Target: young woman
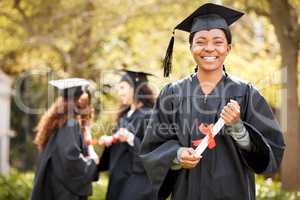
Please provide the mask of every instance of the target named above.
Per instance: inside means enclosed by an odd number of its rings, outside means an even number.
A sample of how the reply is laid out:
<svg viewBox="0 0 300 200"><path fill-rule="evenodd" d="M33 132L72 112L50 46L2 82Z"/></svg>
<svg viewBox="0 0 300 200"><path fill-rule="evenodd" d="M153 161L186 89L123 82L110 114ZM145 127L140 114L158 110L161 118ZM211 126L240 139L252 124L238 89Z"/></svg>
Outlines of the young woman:
<svg viewBox="0 0 300 200"><path fill-rule="evenodd" d="M110 147L106 148L102 157L101 162L104 165L109 164L109 182L106 200L152 200L152 188L140 159L138 156L140 149L141 142L144 136L144 132L150 116L152 107L154 103L154 98L152 90L149 87L147 81L147 74L142 72L126 71L118 86L118 93L122 107L116 119L117 124L114 133L118 135L118 142L114 144L105 144Z"/></svg>
<svg viewBox="0 0 300 200"><path fill-rule="evenodd" d="M99 159L93 148L85 145L84 140L90 137L89 126L92 116L91 99L91 95L85 88L88 86L89 82L83 79L74 78L52 81L49 83L61 90L61 95L53 104L42 117L37 127L37 133L34 142L37 146L40 153L38 163L31 199L36 200L87 200L88 196L92 194L92 181L98 180L98 167Z"/></svg>
<svg viewBox="0 0 300 200"><path fill-rule="evenodd" d="M254 173L268 173L276 171L280 165L284 150L284 144L281 131L266 101L253 86L227 74L223 64L226 57L230 53L232 39L229 25L241 17L243 13L218 5L208 3L199 8L174 29L190 32L190 50L197 66L195 73L180 81L167 85L161 92L155 105L141 149L141 156L150 179L153 184L155 196L153 199L164 199L171 192L173 200L226 200L255 200L255 184ZM214 138L216 144L214 148L205 150L202 157L196 154L194 149L197 144L205 135L201 125L205 124L209 125L215 124L221 116L226 125L222 132ZM172 38L167 53L165 61L165 76L170 73L171 61L174 38Z"/></svg>

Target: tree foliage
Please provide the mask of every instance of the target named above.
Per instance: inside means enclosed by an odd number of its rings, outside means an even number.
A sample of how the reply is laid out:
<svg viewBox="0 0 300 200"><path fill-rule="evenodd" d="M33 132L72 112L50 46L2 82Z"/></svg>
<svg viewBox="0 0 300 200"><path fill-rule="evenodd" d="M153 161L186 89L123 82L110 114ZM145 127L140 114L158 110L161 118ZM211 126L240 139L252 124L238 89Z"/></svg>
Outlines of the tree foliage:
<svg viewBox="0 0 300 200"><path fill-rule="evenodd" d="M96 104L98 112L95 132L100 134L109 132L108 124L112 124L113 112L105 112L116 108L116 99L111 90L109 94L103 90L103 83L116 83L115 70L124 67L155 73L156 77L151 77L151 82L156 92L167 82L181 78L193 72L195 65L189 51L188 34L178 31L174 32L176 37L173 64L174 70L170 79L162 79L161 63L168 43L174 27L204 1L174 0L116 0L112 1L72 0L59 1L55 0L1 0L0 7L0 68L14 78L16 91L12 107L12 128L18 133L13 142L13 164L21 168L31 169L34 161L35 151L31 142L34 134L34 128L40 115L30 114L20 107L15 100L18 96L27 107L46 108L53 101L52 94L52 88L48 88L47 81L54 78L76 76L87 78L95 81L98 86ZM281 98L278 98L279 92L283 87L281 80L281 63L280 48L273 25L265 14L269 12L269 1L236 0L234 1L223 1L226 5L243 9L247 14L240 21L232 26L233 38L233 48L225 64L228 72L251 82L259 88L273 106L279 108L281 104ZM291 4L299 11L299 1L291 0Z"/></svg>

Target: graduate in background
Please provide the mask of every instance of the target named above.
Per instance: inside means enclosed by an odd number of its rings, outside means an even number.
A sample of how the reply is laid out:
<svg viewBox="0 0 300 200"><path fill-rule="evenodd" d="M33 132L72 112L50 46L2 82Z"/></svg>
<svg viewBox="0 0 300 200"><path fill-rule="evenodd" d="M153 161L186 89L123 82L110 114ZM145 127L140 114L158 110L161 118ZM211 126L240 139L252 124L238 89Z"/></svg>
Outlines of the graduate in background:
<svg viewBox="0 0 300 200"><path fill-rule="evenodd" d="M37 146L40 152L34 183L31 200L87 200L88 196L92 194L92 181L98 180L98 167L99 159L92 146L86 146L83 140L91 138L89 127L92 115L91 100L91 96L87 89L89 83L86 79L73 78L51 81L50 84L60 89L61 95L42 117L37 127L37 133L34 142Z"/></svg>
<svg viewBox="0 0 300 200"><path fill-rule="evenodd" d="M154 95L152 91L148 86L147 73L125 70L125 74L121 77L121 81L118 85L118 93L121 104L121 108L116 120L117 125L113 132L114 134L118 135L118 142L113 144L109 143L101 158L101 170L109 170L109 181L106 199L109 200L152 200L152 188L141 161L138 156L140 149L141 142L144 136L145 129L149 120L154 101Z"/></svg>
<svg viewBox="0 0 300 200"><path fill-rule="evenodd" d="M145 168L154 188L154 199L165 199L171 192L173 200L255 200L255 182L254 173L268 173L275 172L279 168L285 147L281 131L266 101L252 85L227 74L223 63L231 48L232 37L229 26L241 17L244 13L218 5L209 3L200 7L175 28L190 33L190 51L197 65L195 73L182 80L168 84L161 92L154 107L152 115L142 144L141 155ZM220 116L227 124L214 139L216 145L213 149L208 149L200 156L196 155L194 149L204 136L200 124L215 124ZM164 62L165 76L168 76L171 70L171 62L174 39L174 35L170 42Z"/></svg>

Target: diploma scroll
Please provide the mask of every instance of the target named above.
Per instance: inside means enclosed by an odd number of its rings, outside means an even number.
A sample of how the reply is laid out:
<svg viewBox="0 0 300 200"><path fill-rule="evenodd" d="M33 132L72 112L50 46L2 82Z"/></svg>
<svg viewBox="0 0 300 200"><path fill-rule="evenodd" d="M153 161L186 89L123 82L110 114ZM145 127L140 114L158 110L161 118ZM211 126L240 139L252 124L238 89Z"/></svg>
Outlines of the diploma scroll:
<svg viewBox="0 0 300 200"><path fill-rule="evenodd" d="M208 143L209 137L207 134L201 141L195 150L197 156L201 156L201 155L205 150L208 147ZM220 132L224 125L225 124L223 119L221 118L219 118L217 122L216 122L212 128L211 133L212 131L212 136L214 137Z"/></svg>

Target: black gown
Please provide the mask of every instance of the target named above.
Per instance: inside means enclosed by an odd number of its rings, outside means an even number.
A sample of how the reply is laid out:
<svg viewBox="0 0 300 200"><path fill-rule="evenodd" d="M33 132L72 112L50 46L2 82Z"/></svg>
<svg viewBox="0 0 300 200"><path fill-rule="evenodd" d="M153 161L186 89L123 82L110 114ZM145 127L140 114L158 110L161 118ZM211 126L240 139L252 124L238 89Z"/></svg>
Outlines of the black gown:
<svg viewBox="0 0 300 200"><path fill-rule="evenodd" d="M31 196L31 200L87 200L88 196L92 194L92 181L98 180L99 168L97 164L92 159L85 157L88 155L87 146L82 142L84 141L81 132L79 124L75 119L71 119L66 122L66 124L50 137L45 149L40 153L34 182L33 190Z"/></svg>
<svg viewBox="0 0 300 200"><path fill-rule="evenodd" d="M131 116L127 117L126 113L121 117L119 121L115 130L117 130L120 128L126 128L135 135L134 142L134 146L130 146L127 142L119 142L114 144L108 148L105 149L100 161L101 165L101 171L109 169L109 181L106 199L109 200L152 200L152 188L140 158L139 158L138 154L140 150L141 142L144 136L144 132L151 114L151 109L143 107L134 112Z"/></svg>
<svg viewBox="0 0 300 200"><path fill-rule="evenodd" d="M141 156L147 173L154 188L154 194L153 199L165 199L171 192L173 200L255 200L255 180L254 173L270 173L276 171L280 165L285 147L281 131L267 103L257 90L250 85L229 75L225 74L210 94L205 96L199 86L199 81L195 73L182 80L168 85L161 92L155 105L141 148ZM198 127L200 123L212 124L216 122L222 109L231 99L238 101L241 108L241 118L250 136L252 146L250 151L241 150L232 138L224 133L224 129L215 137L216 147L212 149L207 149L202 155L203 157L194 169L170 170L179 147L192 147L192 140L204 138L203 134L199 133Z"/></svg>

